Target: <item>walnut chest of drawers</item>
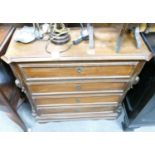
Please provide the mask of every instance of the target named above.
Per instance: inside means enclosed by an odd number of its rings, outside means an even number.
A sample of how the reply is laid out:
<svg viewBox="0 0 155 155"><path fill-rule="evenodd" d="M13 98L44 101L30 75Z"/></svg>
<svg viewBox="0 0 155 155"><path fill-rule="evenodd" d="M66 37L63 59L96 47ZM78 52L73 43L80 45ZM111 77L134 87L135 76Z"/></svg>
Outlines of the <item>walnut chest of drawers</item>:
<svg viewBox="0 0 155 155"><path fill-rule="evenodd" d="M57 53L68 46L68 44L60 46L56 46L51 43L49 48L52 54L46 53L45 47L48 41L38 41L28 44L16 43L13 38L7 52L3 58L3 60L9 63L17 79L16 83L27 96L32 107L32 112L33 114L39 122L43 122L76 119L113 119L117 117L119 112L119 108L126 93L138 79L137 77L146 61L150 60L151 54L142 40L142 46L140 49L136 49L131 35L125 36L120 52L116 53L114 49L118 31L116 28L95 28L95 50L89 50L88 46L88 42L83 42L78 45L74 46L69 50L63 53ZM79 34L79 30L74 28L71 32L71 38L76 39Z"/></svg>

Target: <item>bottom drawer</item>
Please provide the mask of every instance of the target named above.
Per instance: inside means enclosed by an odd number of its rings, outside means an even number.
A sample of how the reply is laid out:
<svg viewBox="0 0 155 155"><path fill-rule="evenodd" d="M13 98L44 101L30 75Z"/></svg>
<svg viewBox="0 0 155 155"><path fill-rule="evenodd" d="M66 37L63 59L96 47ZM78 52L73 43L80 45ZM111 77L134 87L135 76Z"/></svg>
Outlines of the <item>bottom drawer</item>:
<svg viewBox="0 0 155 155"><path fill-rule="evenodd" d="M116 111L116 107L107 107L103 106L85 107L71 107L65 106L67 107L59 107L52 108L54 107L45 108L41 108L37 109L37 115L36 120L37 118L38 122L47 122L51 120L52 121L59 121L68 120L72 120L95 119L115 119L117 117L118 113Z"/></svg>
<svg viewBox="0 0 155 155"><path fill-rule="evenodd" d="M37 113L36 119L40 122L57 121L70 120L74 119L74 120L78 119L76 120L82 119L80 120L87 119L114 119L118 116L117 110L116 112L119 102L119 101L122 96L122 94L117 93L115 94L95 94L79 95L59 96L33 96L33 99L35 103L36 107L36 115Z"/></svg>
<svg viewBox="0 0 155 155"><path fill-rule="evenodd" d="M40 108L37 109L37 113L40 115L46 115L48 114L52 116L53 115L58 115L69 114L67 115L71 114L71 115L75 114L75 113L80 115L80 114L97 113L95 114L100 113L113 113L116 109L116 107L111 107L113 106L109 107L107 106L103 106L99 105L101 106L87 106L83 107L79 106L69 107L70 106L56 107Z"/></svg>
<svg viewBox="0 0 155 155"><path fill-rule="evenodd" d="M88 114L84 114L76 115L78 114L67 115L69 114L61 115L46 115L36 116L36 120L40 123L43 123L53 121L62 121L75 120L73 121L78 120L98 120L102 119L109 120L113 120L117 118L118 114L116 113L111 113L107 114L103 113L97 114L90 113Z"/></svg>

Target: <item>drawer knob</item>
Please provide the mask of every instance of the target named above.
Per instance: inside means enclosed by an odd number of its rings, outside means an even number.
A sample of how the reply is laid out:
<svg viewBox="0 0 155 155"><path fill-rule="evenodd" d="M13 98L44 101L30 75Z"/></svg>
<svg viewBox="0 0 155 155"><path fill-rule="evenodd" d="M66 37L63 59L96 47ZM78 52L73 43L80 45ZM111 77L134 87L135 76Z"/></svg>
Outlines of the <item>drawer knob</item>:
<svg viewBox="0 0 155 155"><path fill-rule="evenodd" d="M75 109L75 112L80 112L80 109L76 108L78 109Z"/></svg>
<svg viewBox="0 0 155 155"><path fill-rule="evenodd" d="M80 91L81 90L81 86L79 85L77 85L76 88L77 91Z"/></svg>
<svg viewBox="0 0 155 155"><path fill-rule="evenodd" d="M80 103L80 99L78 98L76 98L76 103Z"/></svg>
<svg viewBox="0 0 155 155"><path fill-rule="evenodd" d="M79 73L81 73L83 69L83 67L79 66L81 67L76 67L76 71Z"/></svg>

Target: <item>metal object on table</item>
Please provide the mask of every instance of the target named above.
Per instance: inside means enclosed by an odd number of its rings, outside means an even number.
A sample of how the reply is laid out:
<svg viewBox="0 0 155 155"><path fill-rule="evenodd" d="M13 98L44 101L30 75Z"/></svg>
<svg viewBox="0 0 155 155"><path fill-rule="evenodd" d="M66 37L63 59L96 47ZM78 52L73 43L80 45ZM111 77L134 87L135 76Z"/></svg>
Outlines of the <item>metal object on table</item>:
<svg viewBox="0 0 155 155"><path fill-rule="evenodd" d="M71 41L71 43L69 42L71 38L69 32L69 28L66 27L65 24L61 23L53 23L55 24L50 24L50 32L49 37L50 41L46 44L45 49L48 54L57 53L56 56L56 57L58 56L59 58L59 53L61 53L65 52L71 48L73 44ZM51 42L57 45L63 45L67 43L68 43L68 44L67 48L64 49L60 51L54 51L48 50L48 47Z"/></svg>
<svg viewBox="0 0 155 155"><path fill-rule="evenodd" d="M80 23L81 28L80 35L77 39L73 40L73 45L76 45L80 43L84 40L88 40L89 39L89 35L87 27L82 23Z"/></svg>
<svg viewBox="0 0 155 155"><path fill-rule="evenodd" d="M56 24L51 24L51 28L50 39L52 43L60 45L64 44L70 41L70 38L69 29L65 27L66 26L62 23L54 23Z"/></svg>
<svg viewBox="0 0 155 155"><path fill-rule="evenodd" d="M117 39L115 48L116 52L119 52L121 47L122 41L123 43L123 38L126 32L127 34L127 31L129 31L133 33L136 44L137 49L138 48L141 48L141 44L140 33L139 24L131 24L125 23L124 25L123 23L121 30Z"/></svg>
<svg viewBox="0 0 155 155"><path fill-rule="evenodd" d="M93 25L90 23L83 25L85 24L80 23L81 27L81 30L80 35L77 39L73 41L73 45L77 45L78 44L84 40L88 40L89 42L89 48L92 49L94 48L94 32Z"/></svg>
<svg viewBox="0 0 155 155"><path fill-rule="evenodd" d="M94 32L93 25L89 23L88 22L87 26L89 37L89 48L92 49L94 48Z"/></svg>
<svg viewBox="0 0 155 155"><path fill-rule="evenodd" d="M134 28L133 27L133 32L136 43L136 47L139 48L141 48L141 43L140 34L140 30L138 26Z"/></svg>
<svg viewBox="0 0 155 155"><path fill-rule="evenodd" d="M128 25L127 24L123 24L120 32L118 37L116 41L116 47L115 48L116 52L119 52L120 50L123 38L124 35L126 31Z"/></svg>

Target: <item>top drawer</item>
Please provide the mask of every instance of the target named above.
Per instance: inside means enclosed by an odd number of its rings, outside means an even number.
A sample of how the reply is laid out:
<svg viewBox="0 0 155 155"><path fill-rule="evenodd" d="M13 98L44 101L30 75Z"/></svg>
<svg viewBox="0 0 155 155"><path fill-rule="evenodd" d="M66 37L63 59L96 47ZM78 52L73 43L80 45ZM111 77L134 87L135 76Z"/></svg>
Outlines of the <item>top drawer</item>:
<svg viewBox="0 0 155 155"><path fill-rule="evenodd" d="M113 62L93 63L55 63L51 62L53 63L25 63L19 64L19 67L23 74L25 79L28 81L52 80L71 79L84 79L88 78L89 79L94 78L98 79L99 78L130 78L132 75L136 66L137 66L138 62Z"/></svg>

